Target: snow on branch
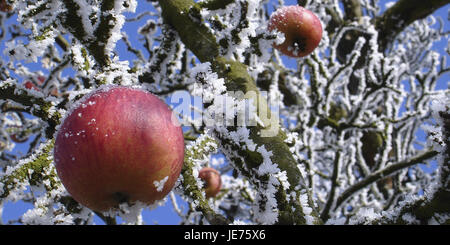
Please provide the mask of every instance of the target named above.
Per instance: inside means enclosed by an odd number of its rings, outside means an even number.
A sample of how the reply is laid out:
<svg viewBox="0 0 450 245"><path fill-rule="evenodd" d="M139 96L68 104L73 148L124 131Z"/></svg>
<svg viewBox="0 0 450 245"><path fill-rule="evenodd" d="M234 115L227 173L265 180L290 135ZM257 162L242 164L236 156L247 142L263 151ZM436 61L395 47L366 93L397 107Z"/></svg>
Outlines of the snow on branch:
<svg viewBox="0 0 450 245"><path fill-rule="evenodd" d="M59 123L60 117L61 119L61 114L56 106L56 101L49 98L44 98L42 93L26 89L12 80L8 80L6 81L2 81L0 85L0 99L8 99L27 107L27 111L45 121L49 124L47 128L47 135L51 138L55 130L55 128Z"/></svg>
<svg viewBox="0 0 450 245"><path fill-rule="evenodd" d="M198 172L200 171L200 166L198 165L198 161L204 158L204 157L217 150L217 145L214 140L206 135L204 135L197 138L197 140L190 145L186 147L185 160L182 171L181 185L183 186L183 191L187 197L191 197L191 201L194 206L193 209L201 211L210 224L217 225L222 225L231 223L226 218L215 212L209 205L202 191L202 183L198 176Z"/></svg>
<svg viewBox="0 0 450 245"><path fill-rule="evenodd" d="M378 42L379 42L380 51L382 51L386 48L388 44L392 42L396 35L409 25L415 21L426 17L432 13L439 8L445 6L449 2L446 0L432 0L428 1L414 0L400 0L375 19L375 25L377 29L380 33L378 36L379 38Z"/></svg>

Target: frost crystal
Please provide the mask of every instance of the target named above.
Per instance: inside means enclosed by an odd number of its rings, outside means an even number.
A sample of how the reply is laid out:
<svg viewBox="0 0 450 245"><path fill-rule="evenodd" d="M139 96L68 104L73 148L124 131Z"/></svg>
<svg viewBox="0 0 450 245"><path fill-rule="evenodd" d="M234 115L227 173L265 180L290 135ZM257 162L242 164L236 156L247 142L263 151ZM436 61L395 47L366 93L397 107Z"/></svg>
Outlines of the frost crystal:
<svg viewBox="0 0 450 245"><path fill-rule="evenodd" d="M168 176L165 177L159 181L154 181L153 183L157 189L158 192L161 192L163 189L165 184L168 179Z"/></svg>

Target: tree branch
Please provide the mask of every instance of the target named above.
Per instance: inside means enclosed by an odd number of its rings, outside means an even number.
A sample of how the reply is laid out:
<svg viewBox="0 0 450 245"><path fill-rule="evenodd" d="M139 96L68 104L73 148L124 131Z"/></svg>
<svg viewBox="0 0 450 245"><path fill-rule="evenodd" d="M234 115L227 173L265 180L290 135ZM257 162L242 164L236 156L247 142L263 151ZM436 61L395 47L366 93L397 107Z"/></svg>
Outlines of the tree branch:
<svg viewBox="0 0 450 245"><path fill-rule="evenodd" d="M442 121L442 139L444 139L445 147L441 153L441 157L438 161L440 162L439 171L439 177L436 183L425 190L425 194L421 197L417 199L413 199L402 203L400 207L391 211L384 212L377 218L373 220L363 221L363 223L376 224L409 224L413 223L422 224L428 224L431 222L436 221L442 224L449 224L448 214L450 213L450 141L448 140L450 137L450 105L447 104L445 110L447 111L439 111L438 113ZM432 151L428 151L421 156L436 154L438 154Z"/></svg>
<svg viewBox="0 0 450 245"><path fill-rule="evenodd" d="M287 137L282 130L278 126L278 134L273 137L261 137L261 131L269 126L274 126L267 115L270 115L270 109L267 105L267 101L260 95L255 83L247 71L247 66L239 62L231 61L219 56L219 46L214 35L210 31L201 21L199 13L200 9L192 0L160 0L159 3L162 9L162 14L165 21L176 29L182 41L197 57L202 62L211 62L213 71L220 77L225 78L225 85L228 91L242 91L244 94L248 92L254 92L257 96L261 106L255 103L258 110L258 115L265 115L260 117L263 121L265 127L257 126L249 128L250 132L249 138L258 146L264 146L267 151L272 152L271 160L278 165L281 171L286 171L291 191L299 192L294 188L304 181L290 150L284 141ZM240 162L245 165L247 169L257 170L263 159L259 153L248 150L243 150L241 146L223 139L222 143L227 146L240 156L235 160ZM288 206L289 210L280 210L280 213L287 213L291 215L283 215L291 220L279 220L279 222L294 223L301 223L302 218L300 214L295 214ZM302 209L297 202L295 212L301 211ZM277 192L276 196L280 198L287 195ZM320 219L316 216L316 222L321 223ZM281 204L284 200L278 200Z"/></svg>
<svg viewBox="0 0 450 245"><path fill-rule="evenodd" d="M36 185L43 182L44 180L48 180L51 186L55 186L58 181L56 174L52 175L42 175L46 172L45 170L51 165L52 161L49 157L52 153L54 141L52 140L44 146L42 151L37 155L30 158L28 162L24 162L23 164L19 164L6 171L4 175L0 175L0 183L2 184L0 190L0 199L7 198L11 192L15 189L20 187L21 183L28 181L30 185Z"/></svg>
<svg viewBox="0 0 450 245"><path fill-rule="evenodd" d="M338 179L340 168L341 156L341 152L337 150L335 157L333 171L331 178L332 178L332 184L328 199L323 210L322 209L321 218L325 223L327 219L328 221L329 216L329 212L332 207L335 200L336 189L338 186Z"/></svg>
<svg viewBox="0 0 450 245"><path fill-rule="evenodd" d="M114 217L107 216L103 214L100 212L94 211L95 214L104 222L105 222L106 225L117 225L116 218Z"/></svg>
<svg viewBox="0 0 450 245"><path fill-rule="evenodd" d="M305 7L307 3L307 0L297 0L297 4L300 6Z"/></svg>
<svg viewBox="0 0 450 245"><path fill-rule="evenodd" d="M111 36L111 32L114 27L114 25L117 20L113 13L109 12L114 8L114 0L103 0L101 4L101 14L97 28L94 30L93 34L96 38L89 37L88 33L86 33L82 18L80 17L78 12L80 7L74 0L63 0L64 4L67 9L67 13L61 17L61 22L65 28L69 30L75 38L79 40L88 50L89 52L94 58L99 65L103 68L109 65L111 61L106 48L108 40Z"/></svg>
<svg viewBox="0 0 450 245"><path fill-rule="evenodd" d="M55 42L64 50L62 51L68 51L70 49L70 45L66 39L61 35L59 35L55 38Z"/></svg>
<svg viewBox="0 0 450 245"><path fill-rule="evenodd" d="M353 21L355 20L358 21L363 15L361 5L359 0L342 0L344 8L344 10L346 15L346 19Z"/></svg>
<svg viewBox="0 0 450 245"><path fill-rule="evenodd" d="M447 0L429 0L425 1L421 0L398 0L392 7L388 9L380 16L375 19L375 24L376 28L379 32L378 38L379 48L381 52L387 48L388 44L392 42L396 35L414 21L425 18L439 8L444 6L450 2Z"/></svg>
<svg viewBox="0 0 450 245"><path fill-rule="evenodd" d="M345 201L351 196L360 190L398 171L409 167L422 162L437 155L439 153L430 149L425 151L418 154L418 155L400 162L392 164L383 169L374 172L359 182L350 187L341 194L338 198L336 202L335 208L337 208Z"/></svg>
<svg viewBox="0 0 450 245"><path fill-rule="evenodd" d="M182 185L184 188L184 194L190 197L194 200L198 201L196 208L201 211L210 224L215 225L226 225L232 223L221 215L214 212L210 206L205 198L204 194L202 194L202 190L198 188L197 181L194 176L193 171L194 165L194 161L202 158L210 153L214 150L212 145L217 145L212 138L206 137L199 137L195 143L185 148L186 149L183 167L181 173L182 177Z"/></svg>
<svg viewBox="0 0 450 245"><path fill-rule="evenodd" d="M54 105L51 101L47 100L43 97L38 97L30 94L28 90L17 87L16 85L10 82L3 82L0 86L0 99L8 99L18 103L27 107L27 112L35 116L40 118L48 123L46 130L46 135L48 139L52 138L56 127L59 123L61 116L59 112L54 110Z"/></svg>
<svg viewBox="0 0 450 245"><path fill-rule="evenodd" d="M199 3L200 7L205 8L206 8L209 10L214 10L223 9L229 4L235 1L236 0L208 0L210 1L206 1Z"/></svg>

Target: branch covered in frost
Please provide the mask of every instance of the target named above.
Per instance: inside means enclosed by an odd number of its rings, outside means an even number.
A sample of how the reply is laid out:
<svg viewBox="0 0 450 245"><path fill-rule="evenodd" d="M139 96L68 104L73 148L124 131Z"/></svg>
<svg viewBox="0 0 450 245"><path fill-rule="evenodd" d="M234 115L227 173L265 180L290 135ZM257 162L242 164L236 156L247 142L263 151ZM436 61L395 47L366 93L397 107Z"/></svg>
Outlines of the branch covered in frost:
<svg viewBox="0 0 450 245"><path fill-rule="evenodd" d="M27 210L27 212L20 217L19 222L25 224L87 224L91 223L92 217L92 212L85 207L83 207L77 202L66 192L59 179L53 164L53 154L54 140L49 140L48 142L41 145L30 157L19 160L16 165L7 167L4 173L0 174L0 201L6 200L10 199L16 201L18 196L23 198L24 195L30 194L32 200L27 200L34 202L34 208ZM25 192L29 188L30 192Z"/></svg>
<svg viewBox="0 0 450 245"><path fill-rule="evenodd" d="M87 49L99 65L103 68L107 66L111 63L110 54L114 48L115 44L121 37L120 30L125 21L125 17L121 13L124 11L129 10L134 11L136 3L133 1L123 1L105 0L101 1L99 9L94 9L87 3L79 1L69 0L64 0L63 3L68 12L60 15L60 20L63 26L79 40Z"/></svg>
<svg viewBox="0 0 450 245"><path fill-rule="evenodd" d="M427 150L414 157L412 157L400 162L391 164L383 169L377 170L379 171L374 172L367 176L362 180L355 184L351 186L347 189L337 198L335 208L337 208L345 201L354 194L360 190L398 171L420 163L437 155L439 152L432 150Z"/></svg>
<svg viewBox="0 0 450 245"><path fill-rule="evenodd" d="M0 199L7 198L11 192L25 184L36 185L46 180L50 181L51 185L54 186L58 182L57 177L55 172L51 175L44 175L46 169L51 165L52 161L51 155L53 148L53 141L51 141L44 146L41 152L36 155L32 156L28 159L21 160L16 166L10 167L6 170L4 174L0 175Z"/></svg>
<svg viewBox="0 0 450 245"><path fill-rule="evenodd" d="M232 161L237 162L240 167L241 172L247 173L246 177L251 178L256 176L251 175L249 171L256 171L263 162L265 157L261 153L256 150L263 149L271 154L270 160L278 166L280 170L286 172L290 186L289 190L284 190L281 185L275 186L266 179L266 176L260 179L255 178L255 184L271 188L277 188L275 196L277 200L279 213L279 223L305 223L304 214L299 201L295 199L300 197L297 187L304 181L298 168L297 163L285 142L286 136L278 124L276 136L270 137L265 137L261 136L261 131L275 125L270 120L270 110L265 99L259 93L254 80L248 73L247 66L239 62L236 62L219 56L219 46L214 35L205 25L201 23L200 7L191 0L163 0L159 1L165 21L176 29L183 43L194 53L201 62L210 62L212 65L212 70L217 73L220 77L225 79L225 86L228 91L242 91L243 93L252 92L256 94L258 101L254 101L256 107L259 115L265 115L260 117L264 126L250 127L249 138L258 146L251 150L247 149L242 149L242 146L232 141L221 138L219 133L219 138L228 149L237 153L237 157L232 157ZM287 197L291 192L296 193L292 199L288 202ZM314 223L320 223L320 219L316 216ZM291 202L292 206L282 204ZM318 215L314 212L310 212L312 216ZM260 191L264 192L264 188Z"/></svg>
<svg viewBox="0 0 450 245"><path fill-rule="evenodd" d="M376 17L375 24L376 28L379 32L378 37L379 46L379 50L382 51L386 48L403 29L413 22L417 20L425 18L439 8L444 6L449 3L448 0L429 0L425 1L421 0L398 0L393 6L388 9L380 16Z"/></svg>
<svg viewBox="0 0 450 245"><path fill-rule="evenodd" d="M359 0L342 0L346 16L347 19L352 20L356 20L358 21L363 15L361 4Z"/></svg>
<svg viewBox="0 0 450 245"><path fill-rule="evenodd" d="M216 213L210 206L208 202L205 197L204 192L199 188L198 183L199 180L198 175L198 171L195 167L195 161L202 158L206 155L208 155L212 150L216 150L210 145L216 145L213 139L208 137L203 136L198 138L194 143L186 147L184 162L183 167L181 173L182 178L181 181L183 188L184 194L194 200L192 203L195 203L196 207L195 208L199 211L201 211L210 224L215 225L224 225L232 223L221 215ZM197 172L194 175L194 169Z"/></svg>
<svg viewBox="0 0 450 245"><path fill-rule="evenodd" d="M189 0L171 0L167 1L158 1L163 11L162 14L166 22L174 26L183 42L197 57L202 62L209 61L215 58L219 53L219 48L216 42L216 38L215 37L206 26L200 23L201 19L200 11L200 7Z"/></svg>
<svg viewBox="0 0 450 245"><path fill-rule="evenodd" d="M48 126L46 130L47 138L52 138L55 128L59 123L60 117L61 119L61 114L56 110L54 102L43 97L43 95L39 96L32 91L19 86L14 83L10 81L3 81L0 85L0 99L8 99L18 103L24 106L26 106L26 110L33 115L40 118L48 123Z"/></svg>
<svg viewBox="0 0 450 245"><path fill-rule="evenodd" d="M439 170L439 176L435 183L427 187L424 191L424 195L420 197L413 195L408 195L405 200L401 202L399 206L392 210L385 211L377 215L369 212L369 215L363 215L350 222L354 224L444 224L450 224L450 131L450 105L447 93L442 93L443 99L433 103L433 114L441 131L441 135L434 144L443 149L441 150L438 158ZM436 134L430 137L436 137Z"/></svg>

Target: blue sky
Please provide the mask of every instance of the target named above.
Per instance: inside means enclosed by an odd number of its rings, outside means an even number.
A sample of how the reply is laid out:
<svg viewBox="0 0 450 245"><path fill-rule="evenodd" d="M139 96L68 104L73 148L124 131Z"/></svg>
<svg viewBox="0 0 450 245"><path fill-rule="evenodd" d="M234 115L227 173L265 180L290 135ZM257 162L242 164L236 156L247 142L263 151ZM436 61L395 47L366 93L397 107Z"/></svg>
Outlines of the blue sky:
<svg viewBox="0 0 450 245"><path fill-rule="evenodd" d="M143 213L143 217L146 224L173 224L177 224L180 220L178 216L173 210L172 203L168 197L165 207L164 205L153 210L145 210ZM33 206L20 201L16 203L7 203L4 207L2 219L5 223L9 220L16 219L28 209ZM136 35L138 28L147 22L148 18L156 18L154 17L146 16L139 21L131 22L125 24L123 30L127 33L131 43L139 43L138 39L140 35ZM129 60L131 64L132 60L137 58L133 54L127 51L123 41L119 41L116 48L121 60ZM142 12L150 9L152 6L145 1L139 1L137 13L127 13L125 17L131 18ZM440 16L444 21L445 25L444 30L449 30L449 21L447 20L448 10L444 7L435 12L434 16ZM446 89L450 80L449 73L441 77L437 84L437 89ZM434 45L433 48L444 55L448 40L444 39ZM33 140L32 138L22 144L18 144L14 151L15 152L25 152L28 144ZM283 60L286 66L295 68L296 60L292 58L288 58L283 56ZM36 71L40 69L40 66L36 64L31 63L27 65L32 71ZM65 76L69 76L74 73L70 69L66 69L63 74ZM285 1L285 5L291 5L296 4L296 0ZM384 9L385 4L390 1L382 0L379 5ZM104 224L97 216L94 221L97 224ZM5 25L15 22L14 18L10 18ZM3 50L4 46L4 42L0 44L0 49ZM6 60L6 58L1 51L1 57ZM178 196L179 205L183 203ZM425 134L421 133L420 137L425 137ZM144 56L148 55L143 51Z"/></svg>

